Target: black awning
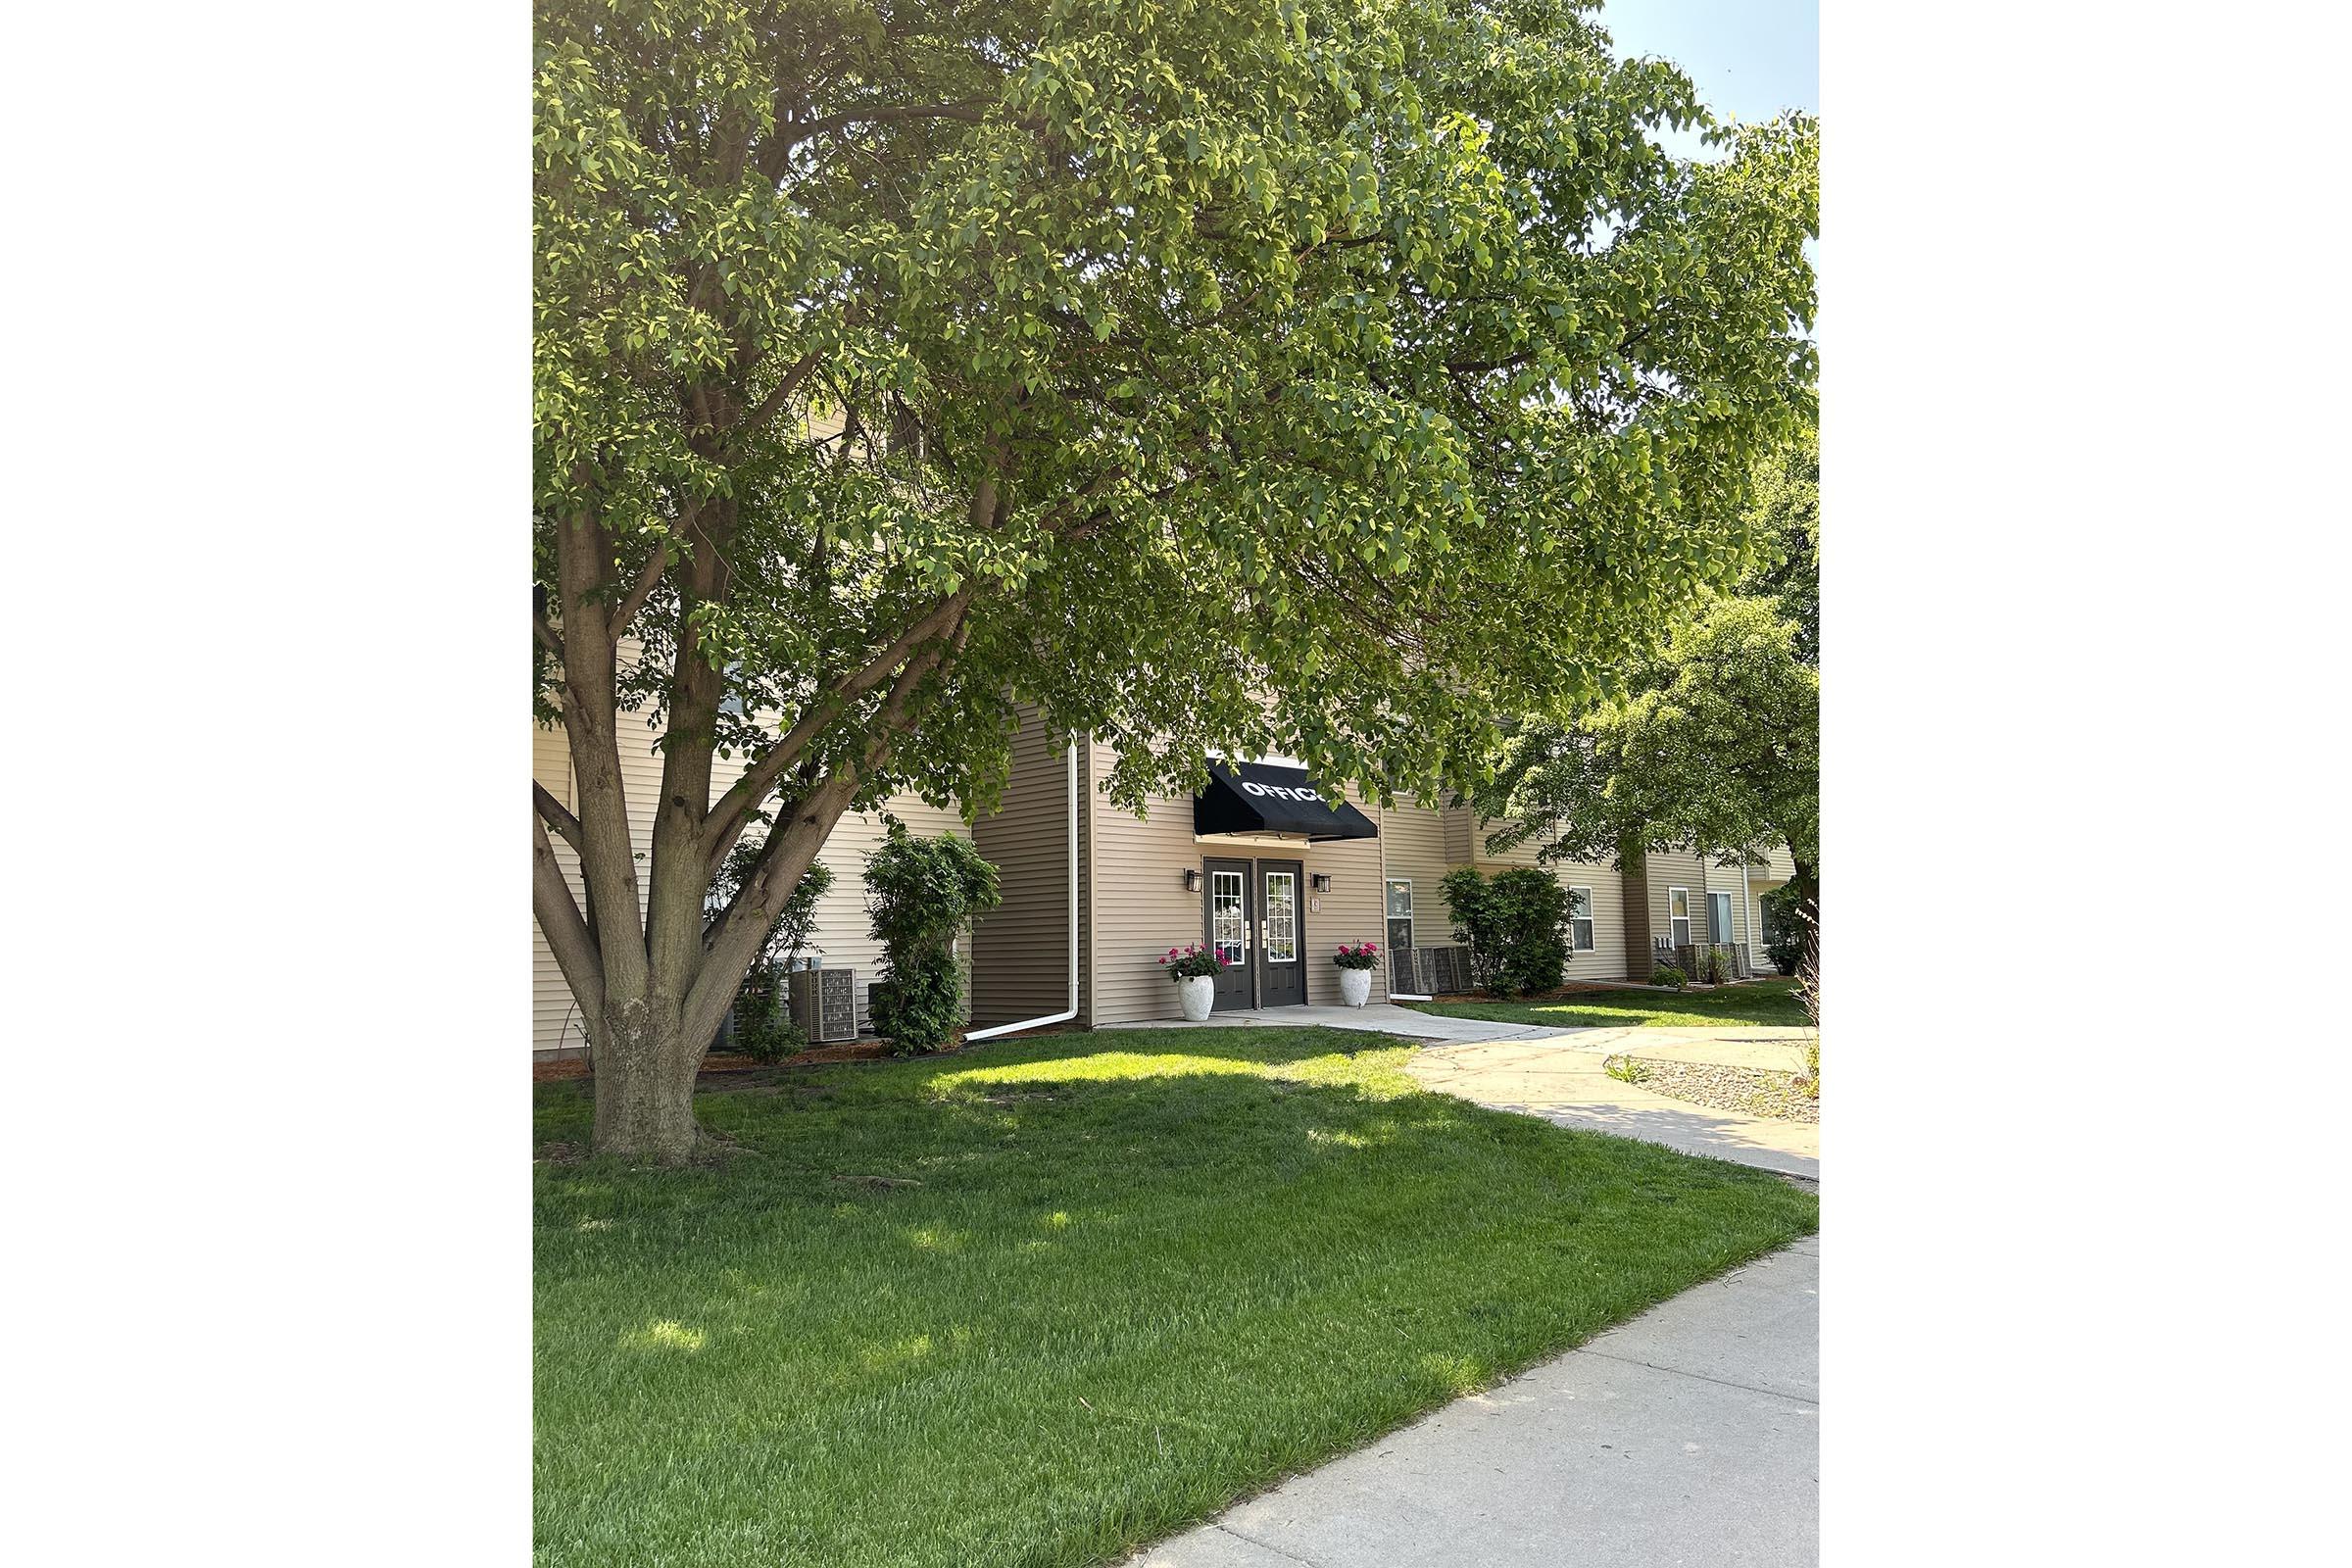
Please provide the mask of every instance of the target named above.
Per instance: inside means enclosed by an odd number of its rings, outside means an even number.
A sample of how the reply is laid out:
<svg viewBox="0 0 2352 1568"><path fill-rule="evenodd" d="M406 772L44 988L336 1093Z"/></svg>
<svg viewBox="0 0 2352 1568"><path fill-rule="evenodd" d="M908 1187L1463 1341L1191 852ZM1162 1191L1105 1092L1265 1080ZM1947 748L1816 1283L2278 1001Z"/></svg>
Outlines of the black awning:
<svg viewBox="0 0 2352 1568"><path fill-rule="evenodd" d="M1315 842L1378 837L1378 830L1371 820L1345 800L1328 801L1303 768L1259 762L1211 762L1209 786L1194 798L1196 834L1260 834L1302 835Z"/></svg>

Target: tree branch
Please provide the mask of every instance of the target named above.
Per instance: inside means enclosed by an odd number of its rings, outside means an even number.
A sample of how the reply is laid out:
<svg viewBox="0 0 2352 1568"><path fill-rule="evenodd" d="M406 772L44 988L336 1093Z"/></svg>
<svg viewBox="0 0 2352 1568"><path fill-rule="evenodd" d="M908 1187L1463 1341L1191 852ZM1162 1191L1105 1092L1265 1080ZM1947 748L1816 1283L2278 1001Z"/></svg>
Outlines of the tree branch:
<svg viewBox="0 0 2352 1568"><path fill-rule="evenodd" d="M865 664L814 700L810 709L776 744L755 761L714 806L706 821L707 863L710 870L724 860L752 810L769 794L783 774L830 724L839 718L851 703L889 676L923 644L958 629L973 595L968 586L939 602Z"/></svg>
<svg viewBox="0 0 2352 1568"><path fill-rule="evenodd" d="M533 877L532 896L534 916L574 996L585 1012L597 1021L591 1035L592 1044L601 1033L605 987L603 967L596 941L556 861L540 812L533 815Z"/></svg>
<svg viewBox="0 0 2352 1568"><path fill-rule="evenodd" d="M609 623L609 631L615 644L642 610L669 564L665 549L657 544L648 562L627 595L616 609Z"/></svg>
<svg viewBox="0 0 2352 1568"><path fill-rule="evenodd" d="M584 831L579 820L551 794L537 779L532 780L534 805L539 816L577 853L584 854Z"/></svg>
<svg viewBox="0 0 2352 1568"><path fill-rule="evenodd" d="M541 612L534 610L532 618L535 637L543 647L560 662L564 659L564 645Z"/></svg>
<svg viewBox="0 0 2352 1568"><path fill-rule="evenodd" d="M731 434L738 435L757 428L802 386L822 358L819 351L811 350L804 356L765 398L738 422Z"/></svg>

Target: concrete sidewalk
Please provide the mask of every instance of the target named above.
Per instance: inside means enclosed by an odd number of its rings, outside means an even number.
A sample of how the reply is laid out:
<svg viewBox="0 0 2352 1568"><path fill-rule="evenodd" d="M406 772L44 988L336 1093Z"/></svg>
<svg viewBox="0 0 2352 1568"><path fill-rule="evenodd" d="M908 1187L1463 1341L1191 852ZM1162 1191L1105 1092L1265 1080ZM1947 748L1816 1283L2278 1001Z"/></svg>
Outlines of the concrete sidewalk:
<svg viewBox="0 0 2352 1568"><path fill-rule="evenodd" d="M1811 1180L1820 1179L1819 1124L1770 1119L1694 1104L1607 1077L1602 1064L1613 1054L1665 1056L1677 1043L1648 1037L1710 1034L1739 1041L1750 1036L1749 1030L1690 1031L1630 1028L1581 1030L1543 1036L1437 1046L1419 1053L1405 1068L1423 1087L1458 1096L1486 1106L1541 1116L1559 1125L1649 1141L1687 1152L1722 1158ZM1772 1043L1774 1053L1793 1049L1785 1043Z"/></svg>
<svg viewBox="0 0 2352 1568"><path fill-rule="evenodd" d="M1487 1394L1458 1400L1373 1446L1287 1483L1132 1559L1129 1568L1664 1568L1668 1565L1800 1565L1818 1561L1818 1238L1812 1238L1691 1290Z"/></svg>

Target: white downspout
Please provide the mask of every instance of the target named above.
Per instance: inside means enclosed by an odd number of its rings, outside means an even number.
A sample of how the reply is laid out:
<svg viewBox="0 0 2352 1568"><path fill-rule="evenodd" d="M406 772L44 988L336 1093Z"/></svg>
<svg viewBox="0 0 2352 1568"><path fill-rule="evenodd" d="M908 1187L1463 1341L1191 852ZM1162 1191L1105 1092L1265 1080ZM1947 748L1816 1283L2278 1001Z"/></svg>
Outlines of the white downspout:
<svg viewBox="0 0 2352 1568"><path fill-rule="evenodd" d="M1069 926L1068 1005L1057 1013L967 1032L963 1037L966 1043L982 1041L1024 1030L1075 1020L1079 1009L1079 877L1078 855L1080 795L1078 779L1077 749L1074 740L1067 749L1069 802L1068 824L1068 885Z"/></svg>

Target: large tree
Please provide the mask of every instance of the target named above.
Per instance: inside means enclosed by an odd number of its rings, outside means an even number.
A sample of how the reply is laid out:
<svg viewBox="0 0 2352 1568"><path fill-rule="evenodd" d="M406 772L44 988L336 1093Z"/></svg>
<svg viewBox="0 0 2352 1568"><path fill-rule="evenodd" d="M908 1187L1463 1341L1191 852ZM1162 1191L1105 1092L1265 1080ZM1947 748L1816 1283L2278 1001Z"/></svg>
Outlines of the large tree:
<svg viewBox="0 0 2352 1568"><path fill-rule="evenodd" d="M1541 716L1526 722L1507 744L1496 776L1479 794L1484 808L1510 821L1490 839L1496 849L1537 836L1545 842L1539 858L1622 859L1650 850L1692 849L1731 864L1754 863L1776 848L1787 847L1808 954L1815 950L1819 921L1819 524L1817 441L1811 428L1759 462L1750 515L1758 564L1731 594L1703 596L1672 625L1662 645L1628 662L1621 692L1564 722Z"/></svg>
<svg viewBox="0 0 2352 1568"><path fill-rule="evenodd" d="M1719 161L1677 162L1652 139L1657 126L1707 122L1689 81L1661 62L1616 62L1587 8L1562 0L1307 0L1137 6L1131 0L539 0L535 90L535 487L539 713L567 733L577 809L534 790L534 912L580 1004L596 1064L598 1149L672 1160L693 1149L692 1075L770 919L842 813L903 790L983 806L1002 781L1014 704L1117 745L1116 801L1197 781L1208 749L1300 755L1329 778L1396 789L1460 781L1496 739L1492 715L1571 705L1672 607L1741 560L1746 464L1809 400L1816 132L1799 118L1729 133ZM643 710L666 726L649 858L635 860L619 764L621 715ZM714 917L704 906L711 871L760 814L774 817L754 869ZM550 834L578 851L585 906L563 880ZM720 789L715 758L749 764Z"/></svg>

